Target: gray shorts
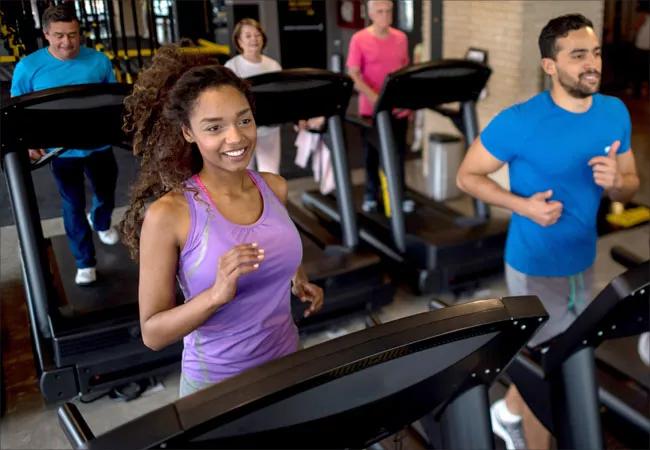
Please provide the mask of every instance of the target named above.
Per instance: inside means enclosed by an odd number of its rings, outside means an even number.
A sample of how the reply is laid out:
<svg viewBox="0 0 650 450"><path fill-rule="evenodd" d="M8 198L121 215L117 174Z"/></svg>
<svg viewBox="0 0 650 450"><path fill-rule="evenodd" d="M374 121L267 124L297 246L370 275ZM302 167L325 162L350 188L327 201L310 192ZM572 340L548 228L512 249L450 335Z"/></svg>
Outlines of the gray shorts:
<svg viewBox="0 0 650 450"><path fill-rule="evenodd" d="M197 381L187 378L184 373L181 372L179 387L179 397L184 397L192 394L206 388L210 386L215 383Z"/></svg>
<svg viewBox="0 0 650 450"><path fill-rule="evenodd" d="M181 371L180 381L179 386L179 397L184 397L192 394L196 392L204 389L212 385L216 384L216 382L200 381L194 380L189 378ZM299 341L297 350L301 350L303 347Z"/></svg>
<svg viewBox="0 0 650 450"><path fill-rule="evenodd" d="M584 309L592 299L593 279L593 267L573 276L559 277L530 276L518 271L505 263L505 273L507 285L510 295L537 295L549 314L549 319L528 343L528 347L534 347L550 339L564 331Z"/></svg>

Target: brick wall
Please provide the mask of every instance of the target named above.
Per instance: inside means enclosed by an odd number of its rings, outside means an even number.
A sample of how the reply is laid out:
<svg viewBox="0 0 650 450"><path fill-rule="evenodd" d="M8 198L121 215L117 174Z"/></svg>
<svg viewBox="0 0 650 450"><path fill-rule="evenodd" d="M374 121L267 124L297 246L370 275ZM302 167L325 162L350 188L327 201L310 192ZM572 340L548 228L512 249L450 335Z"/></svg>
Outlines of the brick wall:
<svg viewBox="0 0 650 450"><path fill-rule="evenodd" d="M493 71L488 86L488 97L478 104L479 125L482 129L498 112L514 103L526 100L544 88L544 81L537 41L541 28L553 17L572 12L580 13L592 20L596 33L600 35L602 28L604 5L603 0L443 0L443 58L463 58L469 46L488 50L489 64ZM425 130L454 131L449 121L429 112L425 121ZM430 44L430 1L425 0L423 4L423 33L426 51ZM507 184L501 173L496 179Z"/></svg>

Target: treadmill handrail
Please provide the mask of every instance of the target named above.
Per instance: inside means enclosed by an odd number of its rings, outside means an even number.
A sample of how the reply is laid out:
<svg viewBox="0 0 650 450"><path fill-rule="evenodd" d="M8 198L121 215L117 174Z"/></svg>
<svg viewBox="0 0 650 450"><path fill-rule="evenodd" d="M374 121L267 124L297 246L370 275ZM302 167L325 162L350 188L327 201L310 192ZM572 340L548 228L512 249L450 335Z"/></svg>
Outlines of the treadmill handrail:
<svg viewBox="0 0 650 450"><path fill-rule="evenodd" d="M323 116L327 118L328 129L327 133L331 139L331 150L337 196L337 203L342 219L342 244L348 249L353 249L359 244L358 230L352 195L344 132L342 126L342 121L352 93L353 83L349 76L321 69L301 68L266 73L247 78L251 85L251 89L255 97L255 119L257 125L266 126Z"/></svg>
<svg viewBox="0 0 650 450"><path fill-rule="evenodd" d="M29 163L26 148L56 147L63 143L73 147L77 140L89 142L99 139L92 147L121 141L121 114L122 102L115 99L123 99L132 89L127 85L112 83L95 83L66 86L42 90L12 98L0 109L3 133L0 148L1 160L15 217L25 265L26 279L33 294L27 300L32 302L38 324L33 324L43 337L49 337L50 332L47 316L49 307L48 299L56 292L50 279L44 248L44 241ZM84 121L75 123L74 131L70 131L70 119L66 110L61 110L58 102L69 100L74 104L75 117ZM107 116L102 112L111 114L110 125L101 121ZM99 106L93 104L92 99L100 99ZM35 117L42 117L47 114L47 120L40 121ZM38 133L33 128L35 123L39 123ZM52 107L53 101L57 107Z"/></svg>
<svg viewBox="0 0 650 450"><path fill-rule="evenodd" d="M58 146L57 137L51 142L47 142L51 135L57 136L67 144L74 143L74 139L84 136L94 139L103 134L96 131L108 127L110 131L102 131L110 137L103 145L121 136L121 113L115 114L116 110L121 110L122 101L116 102L116 97L121 100L130 90L130 86L112 83L100 83L66 86L43 90L12 98L0 109L3 133L0 149L2 164L14 215L24 264L24 276L27 284L29 309L33 319L30 323L35 341L40 368L47 364L40 347L41 338L51 338L51 331L48 313L51 304L56 304L56 292L50 275L33 180L30 174L30 165L26 149ZM70 122L66 112L52 106L52 102L61 102L68 98L73 98L80 117L89 123L75 123L74 131L70 132ZM99 110L88 99L101 98L114 116L110 126L98 119ZM38 121L33 117L47 115L48 120ZM33 131L35 122L39 124L38 132ZM86 108L79 109L80 104Z"/></svg>
<svg viewBox="0 0 650 450"><path fill-rule="evenodd" d="M487 65L473 61L457 59L448 59L409 66L388 75L385 80L374 110L375 125L378 131L380 144L380 156L386 176L391 210L390 224L395 247L402 253L406 252L406 226L404 214L401 208L392 205L402 205L403 195L402 188L404 181L400 179L400 171L396 170L398 162L395 141L391 123L391 115L394 108L418 109L427 108L433 109L445 103L460 102L459 119L461 123L466 145L470 145L479 134L479 129L475 105L491 74L491 70ZM474 217L483 222L490 218L490 213L488 205L477 199L473 199Z"/></svg>
<svg viewBox="0 0 650 450"><path fill-rule="evenodd" d="M615 333L616 337L622 337L626 334L620 334L620 328L613 324L607 329L602 325L608 325L612 319L612 313L624 303L635 297L643 301L643 297L650 300L650 262L646 261L616 277L607 285L565 331L551 341L548 349L544 354L542 360L545 372L547 375L560 368L563 363L573 354L588 346L595 348L610 335ZM648 323L648 306L645 311L638 314L646 314L644 323Z"/></svg>
<svg viewBox="0 0 650 450"><path fill-rule="evenodd" d="M358 332L291 354L253 369L151 412L87 442L88 448L110 448L118 442L137 448L146 448L176 438L187 432L205 432L207 427L218 427L255 410L320 385L382 363L446 343L495 332L506 332L519 349L548 316L536 296L481 300L412 316ZM472 385L451 382L449 389L458 392L482 383L483 378L492 380L498 373L488 370L478 370L473 374L466 374ZM508 362L515 355L508 355Z"/></svg>
<svg viewBox="0 0 650 450"><path fill-rule="evenodd" d="M329 117L337 115L344 116L352 93L353 85L352 79L346 75L322 69L308 68L298 68L265 73L247 78L251 85L251 89L256 98L255 111L256 125L261 126L269 126L322 116ZM257 98L264 100L258 103Z"/></svg>
<svg viewBox="0 0 650 450"><path fill-rule="evenodd" d="M12 98L1 109L3 125L2 154L28 148L44 148L59 147L92 149L104 145L121 143L125 140L122 128L122 109L123 99L132 91L129 85L114 83L95 83L66 86L43 90ZM39 123L39 129L36 134L33 129L34 123ZM70 132L70 123L75 123L74 132ZM69 108L63 109L62 103L69 103ZM40 120L45 114L48 120Z"/></svg>
<svg viewBox="0 0 650 450"><path fill-rule="evenodd" d="M376 103L373 115L376 117L381 111L402 108L417 110L423 108L433 108L445 103L458 102L476 102L487 83L492 71L487 65L473 61L461 59L444 59L409 66L389 74L385 80Z"/></svg>
<svg viewBox="0 0 650 450"><path fill-rule="evenodd" d="M3 111L11 109L22 109L41 105L48 102L73 97L89 97L99 95L111 94L116 95L128 95L132 89L131 85L120 83L86 83L45 89L14 97L8 99L2 108Z"/></svg>

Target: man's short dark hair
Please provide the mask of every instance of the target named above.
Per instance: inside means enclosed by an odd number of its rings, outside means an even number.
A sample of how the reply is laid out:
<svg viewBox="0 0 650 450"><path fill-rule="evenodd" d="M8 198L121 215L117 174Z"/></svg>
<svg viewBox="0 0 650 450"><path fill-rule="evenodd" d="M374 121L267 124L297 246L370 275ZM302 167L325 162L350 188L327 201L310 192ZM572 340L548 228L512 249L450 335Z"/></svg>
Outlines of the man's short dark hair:
<svg viewBox="0 0 650 450"><path fill-rule="evenodd" d="M555 59L558 52L556 42L558 38L566 37L570 31L578 30L587 27L593 28L592 22L581 14L568 14L550 20L542 30L540 34L538 42L542 58L548 58Z"/></svg>
<svg viewBox="0 0 650 450"><path fill-rule="evenodd" d="M75 21L79 23L74 7L73 1L50 6L44 11L41 22L41 26L44 31L47 31L52 22L71 22Z"/></svg>

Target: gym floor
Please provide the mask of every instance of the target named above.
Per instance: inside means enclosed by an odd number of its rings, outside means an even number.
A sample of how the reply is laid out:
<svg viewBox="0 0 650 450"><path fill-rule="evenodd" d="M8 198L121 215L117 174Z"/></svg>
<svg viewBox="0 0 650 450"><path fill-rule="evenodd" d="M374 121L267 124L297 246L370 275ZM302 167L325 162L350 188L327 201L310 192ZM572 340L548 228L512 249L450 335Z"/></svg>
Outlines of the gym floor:
<svg viewBox="0 0 650 450"><path fill-rule="evenodd" d="M20 268L16 229L11 225L0 227L0 309L2 324L2 364L6 389L6 410L0 424L0 449L54 449L70 447L58 425L55 406L45 405L39 393L33 362ZM177 399L179 374L175 373L162 378L159 384L139 398L129 402L104 397L87 404L75 401L94 433L99 434ZM622 245L643 258L649 258L650 224L640 227L603 236L599 241L595 269L597 289L601 289L615 276L625 270L609 258L609 249L614 245ZM641 179L641 189L634 199L636 203L650 205L650 102L624 98L633 118L633 146ZM406 286L400 286L394 302L380 310L377 315L384 322L425 311L431 296L414 296ZM352 318L342 323L335 329L303 336L302 344L306 347L364 328L364 319ZM484 281L478 290L461 294L457 301L508 295L502 276ZM64 234L61 218L51 218L42 221L45 236ZM290 192L294 193L291 199L296 200L302 190L316 186L309 178L297 178L290 181ZM407 166L407 179L418 182L418 161L412 159ZM404 448L417 448L416 442L407 435L404 442ZM491 396L498 396L504 391L498 382L491 392ZM355 182L362 182L363 171L358 169L354 171ZM125 208L117 208L114 215L115 221L120 218ZM469 205L467 201L455 202L458 208L463 209ZM454 300L450 293L438 296L448 301Z"/></svg>

